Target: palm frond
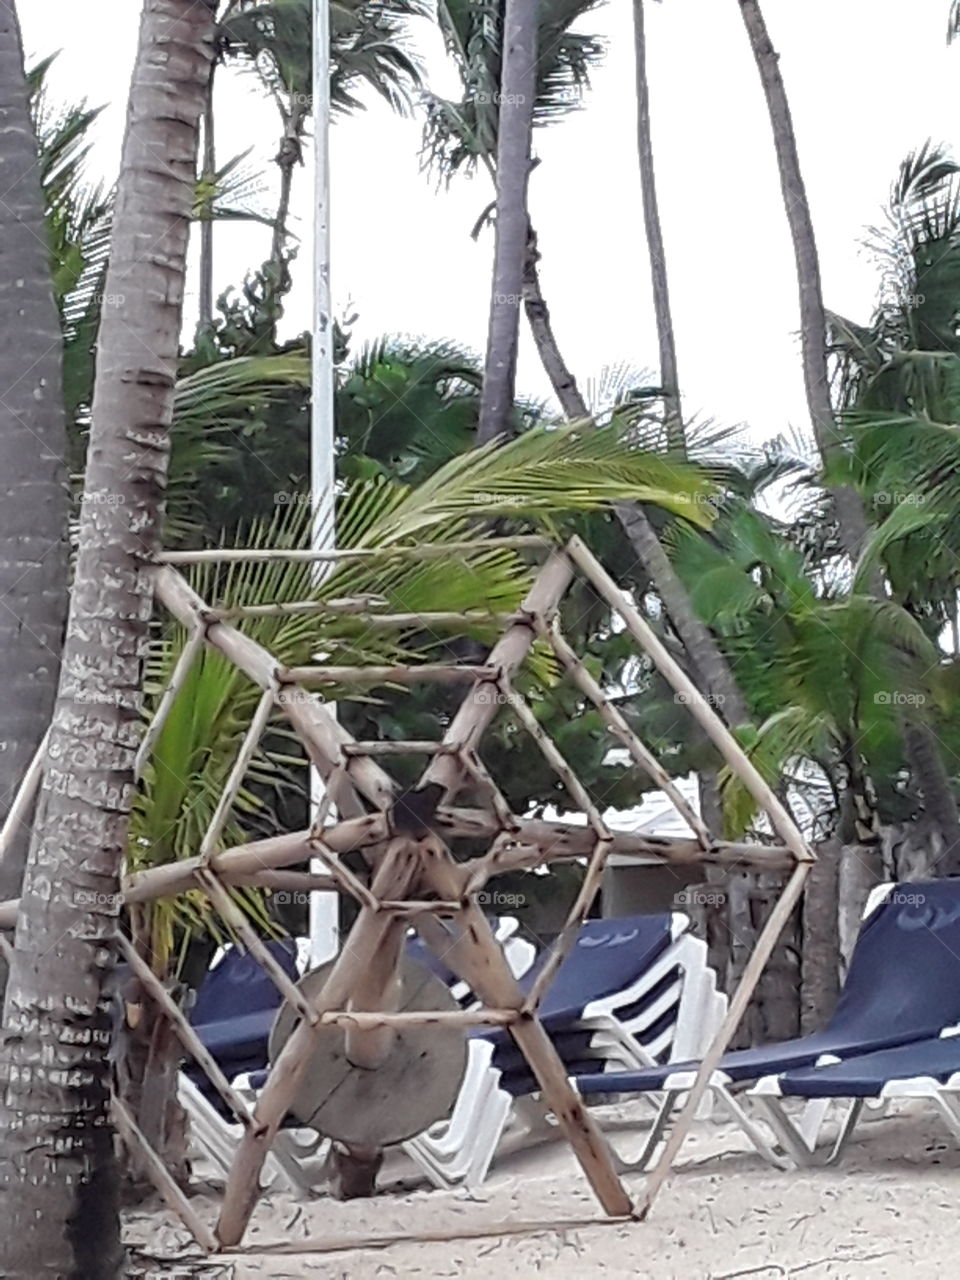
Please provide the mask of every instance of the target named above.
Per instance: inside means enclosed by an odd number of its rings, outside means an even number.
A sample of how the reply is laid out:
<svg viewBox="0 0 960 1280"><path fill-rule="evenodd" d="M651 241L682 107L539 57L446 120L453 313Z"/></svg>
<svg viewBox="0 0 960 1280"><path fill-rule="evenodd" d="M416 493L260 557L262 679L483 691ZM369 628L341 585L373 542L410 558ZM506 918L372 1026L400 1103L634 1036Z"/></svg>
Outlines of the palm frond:
<svg viewBox="0 0 960 1280"><path fill-rule="evenodd" d="M459 101L425 94L427 116L422 153L424 166L446 182L457 172L471 172L479 161L491 166L495 159L498 122L504 11L503 0L438 0L437 19L447 48L457 66L463 88ZM597 0L542 0L539 9L537 89L533 115L534 127L545 127L579 107L591 73L606 52L600 39L572 30L578 21L597 7Z"/></svg>

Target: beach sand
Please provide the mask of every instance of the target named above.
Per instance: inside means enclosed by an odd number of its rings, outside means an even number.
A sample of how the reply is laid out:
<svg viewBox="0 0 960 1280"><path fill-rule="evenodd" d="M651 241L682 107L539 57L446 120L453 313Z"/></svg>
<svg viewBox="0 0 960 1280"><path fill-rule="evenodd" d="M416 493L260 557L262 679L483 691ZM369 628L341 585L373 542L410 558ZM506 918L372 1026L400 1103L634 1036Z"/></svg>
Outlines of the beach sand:
<svg viewBox="0 0 960 1280"><path fill-rule="evenodd" d="M735 1128L713 1123L698 1123L646 1223L603 1222L592 1192L569 1149L555 1141L500 1160L480 1191L389 1190L374 1199L340 1203L323 1196L305 1201L271 1188L259 1202L241 1253L199 1262L179 1221L166 1211L133 1214L127 1223L127 1238L160 1260L138 1274L177 1280L198 1275L216 1280L278 1280L304 1276L336 1280L385 1280L390 1277L481 1277L485 1280L527 1280L531 1277L652 1277L656 1280L732 1280L736 1277L858 1280L862 1277L931 1280L960 1275L960 1151L932 1110L911 1102L884 1116L865 1119L838 1166L781 1173L763 1163ZM309 1238L357 1239L396 1234L402 1241L383 1248L360 1247L329 1254L269 1253L271 1243L301 1244ZM497 1228L534 1221L552 1224L534 1233L444 1241L417 1240L417 1233ZM615 1138L629 1152L632 1111L602 1112L605 1125L628 1122ZM211 1193L195 1196L194 1205L212 1222L219 1203ZM632 1194L642 1193L644 1178L639 1173L625 1179Z"/></svg>

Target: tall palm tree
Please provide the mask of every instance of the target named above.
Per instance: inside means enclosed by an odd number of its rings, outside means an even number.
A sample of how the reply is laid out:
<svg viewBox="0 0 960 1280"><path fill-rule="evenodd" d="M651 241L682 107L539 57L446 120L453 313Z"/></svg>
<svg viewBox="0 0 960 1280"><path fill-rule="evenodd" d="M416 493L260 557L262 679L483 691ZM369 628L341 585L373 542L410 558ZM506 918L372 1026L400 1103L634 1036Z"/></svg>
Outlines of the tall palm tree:
<svg viewBox="0 0 960 1280"><path fill-rule="evenodd" d="M658 205L650 114L650 99L647 70L644 0L633 0L637 120L637 143L642 193L644 224L647 243L659 347L661 392L664 405L668 445L678 453L684 451L678 368L669 292L667 265Z"/></svg>
<svg viewBox="0 0 960 1280"><path fill-rule="evenodd" d="M0 303L8 322L0 360L0 601L0 647L10 684L0 701L0 822L5 818L18 785L42 739L53 711L67 605L67 534L68 496L60 330L51 279L50 256L44 224L44 197L38 165L38 144L28 105L28 89L16 12L11 3L0 7L0 175ZM29 826L24 823L0 863L0 897L19 894L28 845Z"/></svg>
<svg viewBox="0 0 960 1280"><path fill-rule="evenodd" d="M302 159L303 146L312 112L312 0L233 0L218 27L219 48L227 59L252 65L278 108L283 131L276 159L280 177L270 261L277 277L282 273L289 232L289 213L293 176ZM422 0L333 0L330 6L331 107L335 116L360 109L363 104L358 94L364 86L371 88L401 113L409 109L412 94L420 87L420 66L408 47L408 19L423 13Z"/></svg>
<svg viewBox="0 0 960 1280"><path fill-rule="evenodd" d="M513 410L519 338L519 315L529 234L527 199L537 78L539 0L505 0L503 14L501 74L496 116L497 123L495 244L488 332L478 434L479 443L485 443L508 429Z"/></svg>
<svg viewBox="0 0 960 1280"><path fill-rule="evenodd" d="M103 310L92 423L74 586L46 770L37 810L5 1003L0 1114L0 1190L6 1227L0 1238L0 1272L11 1280L72 1276L112 1280L122 1273L112 1132L108 1124L110 1015L106 986L113 962L118 910L118 879L130 813L143 661L152 601L146 564L156 549L161 518L200 120L213 50L214 4L203 0L145 0L133 75L106 293L117 301Z"/></svg>
<svg viewBox="0 0 960 1280"><path fill-rule="evenodd" d="M779 65L779 57L773 47L758 0L737 0L760 76L770 118L784 204L794 251L799 297L803 377L811 425L824 465L828 467L844 454L844 441L836 422L830 397L830 382L826 348L826 321L816 240L800 162L789 104ZM845 553L855 560L865 540L867 525L860 497L850 485L836 484L831 490L840 541Z"/></svg>

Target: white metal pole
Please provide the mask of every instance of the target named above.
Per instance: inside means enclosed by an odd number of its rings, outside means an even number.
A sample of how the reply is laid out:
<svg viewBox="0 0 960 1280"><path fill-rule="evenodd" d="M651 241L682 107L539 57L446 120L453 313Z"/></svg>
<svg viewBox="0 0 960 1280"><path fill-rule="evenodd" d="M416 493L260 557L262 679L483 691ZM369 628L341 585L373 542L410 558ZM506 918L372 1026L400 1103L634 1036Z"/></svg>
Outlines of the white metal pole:
<svg viewBox="0 0 960 1280"><path fill-rule="evenodd" d="M330 43L329 0L313 0L313 112L315 147L314 256L313 266L314 302L312 337L311 479L313 546L318 550L332 549L335 542L335 469L333 316L330 280L330 191L329 168L330 87ZM312 892L310 900L310 961L315 966L338 954L339 895L332 892ZM311 769L311 798L314 816L323 797L322 778Z"/></svg>

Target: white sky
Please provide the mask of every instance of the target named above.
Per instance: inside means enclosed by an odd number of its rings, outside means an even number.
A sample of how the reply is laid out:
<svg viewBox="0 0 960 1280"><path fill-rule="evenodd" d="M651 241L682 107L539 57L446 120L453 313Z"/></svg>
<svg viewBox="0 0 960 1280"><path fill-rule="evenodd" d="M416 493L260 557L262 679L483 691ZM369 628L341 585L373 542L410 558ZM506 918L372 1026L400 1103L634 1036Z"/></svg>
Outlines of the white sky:
<svg viewBox="0 0 960 1280"><path fill-rule="evenodd" d="M647 6L648 50L659 188L686 412L707 415L727 425L746 421L759 439L805 423L797 337L797 306L792 257L762 94L735 0L670 0ZM945 46L948 0L766 0L763 6L788 88L818 238L827 306L860 320L868 319L878 290L878 269L861 247L866 227L877 222L900 159L929 137L950 143L959 133L960 48ZM535 137L541 164L532 177L531 209L540 236L544 287L563 349L583 385L609 364L655 368L656 344L636 169L631 9L629 0L612 0L582 25L608 39L608 55L582 111ZM439 193L418 168L419 121L401 120L375 102L369 111L338 123L333 138L335 309L359 311L358 337L403 333L458 340L479 350L485 341L492 235L473 243L468 233L491 194L484 178ZM58 95L105 104L95 163L112 176L117 163L140 5L136 0L18 0L28 59L62 49L51 82ZM218 149L221 161L251 145L266 168L277 148L278 116L249 79L228 71L220 80ZM217 230L217 291L266 258L270 233L263 228L220 226ZM309 325L308 248L305 244L289 314L295 330ZM518 389L545 397L549 388L525 335ZM306 171L297 178L295 231L308 237L312 183ZM451 88L439 49L435 45L430 70L436 89Z"/></svg>

